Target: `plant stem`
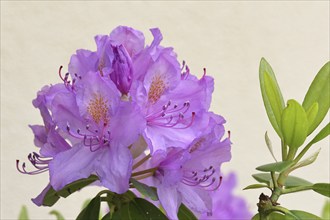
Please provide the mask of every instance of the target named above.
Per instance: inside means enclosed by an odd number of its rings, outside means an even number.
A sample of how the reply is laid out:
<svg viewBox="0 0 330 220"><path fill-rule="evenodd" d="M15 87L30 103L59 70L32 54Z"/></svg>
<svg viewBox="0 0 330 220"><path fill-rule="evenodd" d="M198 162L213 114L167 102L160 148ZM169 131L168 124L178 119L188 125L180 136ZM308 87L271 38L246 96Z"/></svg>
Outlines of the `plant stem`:
<svg viewBox="0 0 330 220"><path fill-rule="evenodd" d="M299 161L309 149L312 145L311 142L307 144L304 148L298 155L295 159L294 162L296 163L300 162Z"/></svg>
<svg viewBox="0 0 330 220"><path fill-rule="evenodd" d="M157 170L157 167L153 167L155 168L152 168L141 171L133 173L132 173L131 177L142 175L142 174L153 173Z"/></svg>
<svg viewBox="0 0 330 220"><path fill-rule="evenodd" d="M271 172L271 176L273 183L274 187L278 187L277 180L276 179L275 172L273 171Z"/></svg>
<svg viewBox="0 0 330 220"><path fill-rule="evenodd" d="M134 164L132 168L133 170L140 166L141 165L151 157L151 155L149 154L143 158L135 164Z"/></svg>
<svg viewBox="0 0 330 220"><path fill-rule="evenodd" d="M287 158L287 147L283 140L281 141L282 155L282 161L285 161Z"/></svg>

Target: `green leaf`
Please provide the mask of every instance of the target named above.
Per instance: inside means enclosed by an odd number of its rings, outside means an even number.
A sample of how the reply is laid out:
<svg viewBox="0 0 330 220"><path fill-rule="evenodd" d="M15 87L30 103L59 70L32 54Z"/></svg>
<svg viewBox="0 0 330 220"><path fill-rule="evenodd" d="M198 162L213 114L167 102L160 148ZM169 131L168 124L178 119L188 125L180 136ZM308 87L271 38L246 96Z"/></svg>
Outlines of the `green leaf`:
<svg viewBox="0 0 330 220"><path fill-rule="evenodd" d="M330 219L330 200L329 200L327 201L326 201L323 207L322 214L322 219L327 220L325 219Z"/></svg>
<svg viewBox="0 0 330 220"><path fill-rule="evenodd" d="M264 104L269 120L277 133L282 138L281 125L281 115L285 105L281 92L279 87L274 73L271 67L263 57L260 62L259 73L259 78L261 91Z"/></svg>
<svg viewBox="0 0 330 220"><path fill-rule="evenodd" d="M296 210L290 210L290 212L294 217L288 215L284 216L286 217L285 219L289 220L293 219L304 220L312 220L310 219L316 220L321 219L321 218L315 215L304 211Z"/></svg>
<svg viewBox="0 0 330 220"><path fill-rule="evenodd" d="M77 220L98 220L99 218L100 206L101 200L100 196L95 196L97 197L93 198L87 206L87 207L82 210L76 219Z"/></svg>
<svg viewBox="0 0 330 220"><path fill-rule="evenodd" d="M312 183L308 181L298 177L292 176L288 176L284 185L286 188L290 188L300 186L304 186L313 185ZM271 186L271 183L272 181L270 173L259 173L257 174L253 174L252 177L259 182L264 183L265 183L269 186ZM275 174L275 177L278 178L278 174Z"/></svg>
<svg viewBox="0 0 330 220"><path fill-rule="evenodd" d="M19 215L18 220L29 220L29 218L27 209L25 205L24 204L21 208Z"/></svg>
<svg viewBox="0 0 330 220"><path fill-rule="evenodd" d="M102 220L111 220L111 215L109 211L107 214L102 217Z"/></svg>
<svg viewBox="0 0 330 220"><path fill-rule="evenodd" d="M65 186L64 188L57 192L51 187L50 187L45 195L43 202L43 205L46 206L52 206L62 197L66 198L67 197L73 193L77 191L90 184L98 179L97 176L93 175L90 176L90 177L83 179L78 180L71 183Z"/></svg>
<svg viewBox="0 0 330 220"><path fill-rule="evenodd" d="M320 141L328 136L329 136L330 132L330 122L317 134L309 144L310 145L314 144Z"/></svg>
<svg viewBox="0 0 330 220"><path fill-rule="evenodd" d="M290 188L300 186L306 186L313 185L312 183L304 179L298 177L292 176L288 176L284 185L285 185L286 188Z"/></svg>
<svg viewBox="0 0 330 220"><path fill-rule="evenodd" d="M265 141L268 148L272 156L277 163L277 160L274 154L271 141L268 135L267 130L265 133Z"/></svg>
<svg viewBox="0 0 330 220"><path fill-rule="evenodd" d="M313 185L313 190L318 193L328 197L330 197L330 184L328 183L317 183Z"/></svg>
<svg viewBox="0 0 330 220"><path fill-rule="evenodd" d="M156 201L158 200L157 192L156 188L152 187L151 187L136 180L132 178L131 177L130 181L141 194L147 197L148 197L153 200Z"/></svg>
<svg viewBox="0 0 330 220"><path fill-rule="evenodd" d="M308 110L306 110L306 114L307 116L309 129L308 132L308 136L311 132L312 134L312 126L315 119L317 115L318 111L318 104L316 101L314 104L310 106Z"/></svg>
<svg viewBox="0 0 330 220"><path fill-rule="evenodd" d="M55 191L51 186L45 195L43 201L43 206L53 206L60 198L60 197L56 191Z"/></svg>
<svg viewBox="0 0 330 220"><path fill-rule="evenodd" d="M293 163L292 161L282 161L284 162L280 162L272 163L268 164L257 167L256 169L260 171L267 172L273 171L274 172L281 172L289 168Z"/></svg>
<svg viewBox="0 0 330 220"><path fill-rule="evenodd" d="M252 184L248 186L243 189L244 190L252 189L265 188L269 188L269 186L262 184Z"/></svg>
<svg viewBox="0 0 330 220"><path fill-rule="evenodd" d="M330 62L327 62L320 70L312 82L306 94L302 105L306 111L308 109L316 102L318 103L318 112L309 130L309 134L314 131L317 127L322 121L326 115L329 109L330 105Z"/></svg>
<svg viewBox="0 0 330 220"><path fill-rule="evenodd" d="M179 208L178 213L178 219L181 220L197 220L197 217L192 213L190 209L189 209L182 203Z"/></svg>
<svg viewBox="0 0 330 220"><path fill-rule="evenodd" d="M90 177L83 179L78 180L71 183L67 185L62 189L59 192L58 190L58 195L65 198L72 194L73 193L80 190L81 189L88 185L89 185L99 179L98 178L96 175L91 175Z"/></svg>
<svg viewBox="0 0 330 220"><path fill-rule="evenodd" d="M306 113L304 109L299 103L294 100L290 100L287 102L287 106L284 110L282 116L282 131L284 140L287 145L292 148L297 148L301 146L304 142L307 136L308 128L308 122Z"/></svg>
<svg viewBox="0 0 330 220"><path fill-rule="evenodd" d="M118 210L113 214L112 219L113 220L120 220L124 219L127 220L150 220L154 219L161 220L167 220L167 217L155 206L151 203L146 200L140 198L136 198L130 202L125 204Z"/></svg>
<svg viewBox="0 0 330 220"><path fill-rule="evenodd" d="M53 210L48 214L55 215L57 220L65 220L65 219L62 214L58 211L57 210Z"/></svg>
<svg viewBox="0 0 330 220"><path fill-rule="evenodd" d="M298 168L299 168L312 164L317 158L321 149L319 149L319 150L307 158L299 162L293 166L290 170L292 171Z"/></svg>

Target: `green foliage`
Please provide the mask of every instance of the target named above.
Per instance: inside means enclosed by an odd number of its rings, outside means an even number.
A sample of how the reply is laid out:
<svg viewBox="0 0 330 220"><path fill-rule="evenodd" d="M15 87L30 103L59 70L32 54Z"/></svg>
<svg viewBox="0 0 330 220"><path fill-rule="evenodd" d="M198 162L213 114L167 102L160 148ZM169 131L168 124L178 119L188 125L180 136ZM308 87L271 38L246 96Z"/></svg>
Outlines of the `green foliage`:
<svg viewBox="0 0 330 220"><path fill-rule="evenodd" d="M294 100L290 100L287 102L287 106L283 111L282 118L281 122L282 122L281 126L284 140L287 145L291 148L297 148L301 146L304 142L307 136L308 128L308 121L306 113L304 109L299 103Z"/></svg>
<svg viewBox="0 0 330 220"><path fill-rule="evenodd" d="M260 63L259 72L259 76L261 92L265 108L270 122L281 140L282 160L278 162L274 156L273 147L266 131L265 141L268 148L276 163L271 163L259 166L255 169L266 173L260 173L252 175L255 180L261 184L252 184L243 189L269 188L272 192L271 197L261 194L259 198L258 209L259 213L252 218L254 220L260 219L265 220L280 219L320 219L319 217L307 212L298 210L289 210L283 207L278 206L277 201L281 195L307 190L312 190L325 196L330 197L330 187L329 183L318 183L314 184L306 180L288 174L297 169L312 164L317 158L320 152L320 149L306 158L302 159L311 146L329 136L330 134L330 122L299 152L299 148L303 145L306 139L320 124L329 110L330 104L330 62L326 63L317 74L310 86L301 106L296 100L291 99L287 101L287 105L285 108L283 98L273 70L266 60L262 58Z"/></svg>
<svg viewBox="0 0 330 220"><path fill-rule="evenodd" d="M183 204L181 204L178 211L178 219L181 220L197 220L197 217Z"/></svg>
<svg viewBox="0 0 330 220"><path fill-rule="evenodd" d="M28 212L26 206L23 205L21 208L19 215L18 220L29 220Z"/></svg>
<svg viewBox="0 0 330 220"><path fill-rule="evenodd" d="M65 220L65 219L62 214L58 211L57 210L53 210L48 214L55 215L56 219L57 220Z"/></svg>
<svg viewBox="0 0 330 220"><path fill-rule="evenodd" d="M44 206L52 206L62 197L66 198L67 197L73 193L83 188L92 183L98 179L97 176L93 175L90 176L90 177L83 179L78 180L71 183L67 185L62 189L60 191L56 191L51 187L47 192L44 198L43 203Z"/></svg>
<svg viewBox="0 0 330 220"><path fill-rule="evenodd" d="M252 189L265 188L269 188L269 186L268 185L260 184L252 184L248 186L243 189L244 190Z"/></svg>
<svg viewBox="0 0 330 220"><path fill-rule="evenodd" d="M285 219L288 220L312 220L310 219L317 220L321 220L321 218L315 215L314 214L299 210L290 210L290 215L285 215Z"/></svg>
<svg viewBox="0 0 330 220"><path fill-rule="evenodd" d="M100 209L101 199L99 195L98 195L90 201L88 205L82 210L76 219L79 220L97 220L99 219L99 215Z"/></svg>
<svg viewBox="0 0 330 220"><path fill-rule="evenodd" d="M324 205L322 212L322 219L326 220L330 219L330 200L327 200Z"/></svg>
<svg viewBox="0 0 330 220"><path fill-rule="evenodd" d="M310 145L314 144L320 141L328 136L329 136L330 132L330 123L328 123L314 138L310 143Z"/></svg>
<svg viewBox="0 0 330 220"><path fill-rule="evenodd" d="M312 189L316 192L327 197L330 197L330 184L328 183L316 183L318 184L314 184Z"/></svg>
<svg viewBox="0 0 330 220"><path fill-rule="evenodd" d="M287 169L292 166L293 162L291 161L282 161L284 162L280 162L272 163L268 164L257 167L256 169L260 171L267 172L273 171L274 172L281 172Z"/></svg>
<svg viewBox="0 0 330 220"><path fill-rule="evenodd" d="M271 66L269 64L263 57L260 62L259 73L260 86L263 100L266 111L269 119L274 129L280 137L282 137L281 128L281 118L282 112L284 108L284 102L281 91L278 84L274 73Z"/></svg>
<svg viewBox="0 0 330 220"><path fill-rule="evenodd" d="M274 154L271 141L269 137L268 138L268 134L269 133L265 132L265 141L269 151L270 151L271 154L275 161L277 162L276 158Z"/></svg>
<svg viewBox="0 0 330 220"><path fill-rule="evenodd" d="M317 115L309 129L308 133L312 133L314 131L324 118L328 111L330 106L330 62L327 62L320 70L317 74L310 86L305 97L302 105L305 109L307 111L314 103L318 103L318 110Z"/></svg>
<svg viewBox="0 0 330 220"><path fill-rule="evenodd" d="M141 183L133 178L131 178L130 181L137 190L143 195L150 198L151 199L155 201L159 200L158 199L157 192L156 188L147 186L146 184Z"/></svg>
<svg viewBox="0 0 330 220"><path fill-rule="evenodd" d="M287 188L295 187L300 186L308 186L313 185L312 183L308 181L298 177L292 176L291 175L287 177L285 182L284 185ZM261 183L265 183L269 186L273 187L272 183L272 179L270 174L268 173L260 173L256 174L253 174L252 177L256 180ZM278 176L279 175L275 174L275 177L278 178Z"/></svg>
<svg viewBox="0 0 330 220"><path fill-rule="evenodd" d="M121 219L130 220L153 220L151 219L167 220L167 218L158 208L148 201L141 198L136 198L125 204L117 211L113 214L112 219L113 220L123 220Z"/></svg>

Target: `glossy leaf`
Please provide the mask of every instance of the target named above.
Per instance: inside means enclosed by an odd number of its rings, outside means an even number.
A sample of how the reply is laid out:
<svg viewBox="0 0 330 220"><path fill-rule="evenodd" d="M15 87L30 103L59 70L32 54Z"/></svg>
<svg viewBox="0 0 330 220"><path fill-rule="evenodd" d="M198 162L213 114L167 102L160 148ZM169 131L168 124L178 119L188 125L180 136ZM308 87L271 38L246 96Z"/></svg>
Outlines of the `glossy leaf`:
<svg viewBox="0 0 330 220"><path fill-rule="evenodd" d="M272 163L268 164L257 167L256 169L260 171L267 172L273 171L274 172L281 172L289 168L293 163L292 161L282 161L284 162L280 162Z"/></svg>
<svg viewBox="0 0 330 220"><path fill-rule="evenodd" d="M96 196L96 197L92 199L88 205L82 210L76 219L77 220L95 220L99 219L99 215L100 209L101 200L100 196Z"/></svg>
<svg viewBox="0 0 330 220"><path fill-rule="evenodd" d="M263 57L260 62L259 71L259 78L261 91L264 104L269 120L277 133L282 138L281 127L281 115L285 105L281 92L279 87L274 73L271 67Z"/></svg>
<svg viewBox="0 0 330 220"><path fill-rule="evenodd" d="M28 212L26 206L23 205L21 208L19 215L18 220L29 220Z"/></svg>
<svg viewBox="0 0 330 220"><path fill-rule="evenodd" d="M130 202L125 204L117 211L113 214L112 219L113 220L123 220L121 219L130 220L153 220L151 219L167 220L167 217L155 206L151 203L146 200L140 198L136 198Z"/></svg>
<svg viewBox="0 0 330 220"><path fill-rule="evenodd" d="M294 210L290 210L290 214L291 214L294 216L286 215L285 218L287 220L295 219L300 220L321 220L321 218L311 213L305 212L306 211Z"/></svg>
<svg viewBox="0 0 330 220"><path fill-rule="evenodd" d="M131 177L130 181L139 192L143 195L150 198L151 199L155 201L157 201L158 200L157 191L154 187L151 187L132 178Z"/></svg>
<svg viewBox="0 0 330 220"><path fill-rule="evenodd" d="M330 135L330 123L328 123L313 139L309 144L311 145L316 143L320 141Z"/></svg>
<svg viewBox="0 0 330 220"><path fill-rule="evenodd" d="M316 101L318 104L318 111L317 116L316 116L314 121L309 130L309 134L310 133L316 129L317 127L321 122L326 115L329 109L330 105L330 62L327 62L320 70L312 82L305 96L302 106L303 106L305 110L308 110Z"/></svg>
<svg viewBox="0 0 330 220"><path fill-rule="evenodd" d="M64 188L57 192L51 186L50 188L47 192L44 198L43 203L44 206L52 206L62 197L66 198L67 197L73 193L77 191L90 184L98 179L97 176L93 175L92 175L88 178L87 178L75 181L65 186Z"/></svg>
<svg viewBox="0 0 330 220"><path fill-rule="evenodd" d="M330 197L330 184L328 183L318 183L313 185L313 190L318 193L328 197Z"/></svg>
<svg viewBox="0 0 330 220"><path fill-rule="evenodd" d="M329 200L327 201L326 201L323 207L322 212L322 219L330 219L330 200Z"/></svg>
<svg viewBox="0 0 330 220"><path fill-rule="evenodd" d="M252 189L265 188L269 188L269 186L262 184L252 184L248 186L243 189L244 190Z"/></svg>
<svg viewBox="0 0 330 220"><path fill-rule="evenodd" d="M306 113L304 109L299 103L294 100L289 100L287 104L287 106L284 110L282 116L282 131L284 140L287 145L292 148L297 148L301 146L304 142L307 136L308 128L308 122Z"/></svg>
<svg viewBox="0 0 330 220"><path fill-rule="evenodd" d="M56 220L65 220L65 219L62 214L58 211L54 210L53 210L48 214L55 215L56 216Z"/></svg>
<svg viewBox="0 0 330 220"><path fill-rule="evenodd" d="M308 128L309 126L308 134L310 134L311 133L313 128L312 126L314 122L318 112L318 104L316 101L314 104L309 107L310 108L306 110L307 120L308 118Z"/></svg>
<svg viewBox="0 0 330 220"><path fill-rule="evenodd" d="M91 175L90 177L83 179L78 180L71 183L67 185L62 189L59 192L58 190L58 195L65 198L72 194L73 193L83 188L88 185L89 185L99 179L98 178L98 177L94 175Z"/></svg>
<svg viewBox="0 0 330 220"><path fill-rule="evenodd" d="M197 217L192 213L190 209L189 209L183 204L181 204L178 211L178 219L181 220L197 220Z"/></svg>
<svg viewBox="0 0 330 220"><path fill-rule="evenodd" d="M274 154L271 141L269 137L267 132L265 132L265 141L269 151L270 151L271 154L275 161L277 162L277 160Z"/></svg>
<svg viewBox="0 0 330 220"><path fill-rule="evenodd" d="M56 191L51 187L50 188L47 192L44 197L43 204L43 206L53 206L60 198L60 197Z"/></svg>

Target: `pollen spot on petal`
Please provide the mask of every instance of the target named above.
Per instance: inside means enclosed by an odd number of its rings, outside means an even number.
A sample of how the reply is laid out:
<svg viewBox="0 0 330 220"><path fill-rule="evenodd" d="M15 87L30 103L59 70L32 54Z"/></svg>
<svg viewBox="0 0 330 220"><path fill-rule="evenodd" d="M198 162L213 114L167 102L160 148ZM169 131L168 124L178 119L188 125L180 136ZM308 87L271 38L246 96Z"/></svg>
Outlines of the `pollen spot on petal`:
<svg viewBox="0 0 330 220"><path fill-rule="evenodd" d="M154 76L152 80L148 94L148 99L152 104L156 103L167 88L167 84L166 83L163 75L158 74Z"/></svg>
<svg viewBox="0 0 330 220"><path fill-rule="evenodd" d="M205 138L202 138L197 141L190 147L189 152L190 153L194 152L195 151L199 148L200 148L203 143L205 140Z"/></svg>
<svg viewBox="0 0 330 220"><path fill-rule="evenodd" d="M93 99L91 99L87 108L88 113L90 114L93 119L97 124L102 121L103 123L108 124L110 119L109 120L108 113L109 107L108 100L105 99L102 95L98 94L96 95L95 95Z"/></svg>

